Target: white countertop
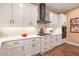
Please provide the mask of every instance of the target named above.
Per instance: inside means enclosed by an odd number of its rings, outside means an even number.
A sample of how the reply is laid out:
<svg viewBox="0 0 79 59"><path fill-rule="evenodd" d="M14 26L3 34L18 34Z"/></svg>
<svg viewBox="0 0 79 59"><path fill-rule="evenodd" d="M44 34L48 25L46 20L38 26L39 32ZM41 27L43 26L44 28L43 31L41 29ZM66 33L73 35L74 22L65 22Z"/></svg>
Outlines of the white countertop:
<svg viewBox="0 0 79 59"><path fill-rule="evenodd" d="M6 41L18 40L29 38L37 37L41 37L42 36L34 35L28 35L27 37L23 37L20 35L15 36L5 37L0 38L0 47L2 43Z"/></svg>

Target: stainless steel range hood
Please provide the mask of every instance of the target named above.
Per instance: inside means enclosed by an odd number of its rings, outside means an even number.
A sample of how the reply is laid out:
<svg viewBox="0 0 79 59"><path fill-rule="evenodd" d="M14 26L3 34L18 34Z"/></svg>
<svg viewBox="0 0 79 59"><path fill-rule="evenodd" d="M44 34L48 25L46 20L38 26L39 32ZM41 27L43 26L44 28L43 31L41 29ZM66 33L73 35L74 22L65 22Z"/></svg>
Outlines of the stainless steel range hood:
<svg viewBox="0 0 79 59"><path fill-rule="evenodd" d="M46 24L51 22L46 20L45 21L46 15L46 4L44 3L40 3L39 10L40 8L39 13L39 17L40 17L38 21L37 22L37 23L41 23Z"/></svg>

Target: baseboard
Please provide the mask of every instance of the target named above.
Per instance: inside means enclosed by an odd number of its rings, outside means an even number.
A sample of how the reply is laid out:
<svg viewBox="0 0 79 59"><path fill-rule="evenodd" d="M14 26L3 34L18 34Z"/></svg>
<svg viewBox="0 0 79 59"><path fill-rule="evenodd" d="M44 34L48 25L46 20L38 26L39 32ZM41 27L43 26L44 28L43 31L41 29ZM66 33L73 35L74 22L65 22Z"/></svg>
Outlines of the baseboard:
<svg viewBox="0 0 79 59"><path fill-rule="evenodd" d="M68 41L66 43L76 46L79 46L79 44L77 43L72 42Z"/></svg>

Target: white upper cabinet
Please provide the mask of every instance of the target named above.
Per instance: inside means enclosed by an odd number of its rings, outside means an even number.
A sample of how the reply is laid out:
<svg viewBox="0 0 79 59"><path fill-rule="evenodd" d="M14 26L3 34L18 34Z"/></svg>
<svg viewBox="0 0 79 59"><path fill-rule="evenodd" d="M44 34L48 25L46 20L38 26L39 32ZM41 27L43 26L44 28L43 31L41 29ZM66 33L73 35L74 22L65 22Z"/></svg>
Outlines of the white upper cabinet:
<svg viewBox="0 0 79 59"><path fill-rule="evenodd" d="M24 10L23 8L24 14L23 12L24 16L24 26L30 27L31 26L36 27L37 21L37 6L30 4L24 4Z"/></svg>
<svg viewBox="0 0 79 59"><path fill-rule="evenodd" d="M13 26L23 26L23 4L18 3L14 3L13 6L13 12L12 10L13 14Z"/></svg>
<svg viewBox="0 0 79 59"><path fill-rule="evenodd" d="M11 25L12 15L12 4L8 3L0 3L0 26L10 26Z"/></svg>
<svg viewBox="0 0 79 59"><path fill-rule="evenodd" d="M67 24L66 19L67 19L66 15L62 14L57 14L50 11L49 14L49 18L51 22L50 25L50 27L57 27L66 26L67 25L66 22Z"/></svg>
<svg viewBox="0 0 79 59"><path fill-rule="evenodd" d="M50 11L49 14L49 20L51 21L50 26L51 27L57 27L58 25L58 14L54 13Z"/></svg>
<svg viewBox="0 0 79 59"><path fill-rule="evenodd" d="M38 7L34 5L32 5L31 14L32 12L32 23L35 28L37 25L38 14L39 12L38 11Z"/></svg>
<svg viewBox="0 0 79 59"><path fill-rule="evenodd" d="M24 16L24 20L23 23L24 21L24 26L28 26L26 27L31 26L32 22L31 19L32 21L31 15L32 17L31 12L31 5L29 4L24 4L24 7L23 5L24 8L23 9L24 13L23 11Z"/></svg>
<svg viewBox="0 0 79 59"><path fill-rule="evenodd" d="M1 25L8 26L16 26L16 27L18 26L23 27L21 26L30 27L36 27L37 23L37 6L32 4L24 4L18 3L8 4L10 3L2 4L4 3L0 4L0 25L3 26Z"/></svg>
<svg viewBox="0 0 79 59"><path fill-rule="evenodd" d="M58 18L59 26L66 26L67 24L66 25L67 21L67 16L63 14L59 14Z"/></svg>

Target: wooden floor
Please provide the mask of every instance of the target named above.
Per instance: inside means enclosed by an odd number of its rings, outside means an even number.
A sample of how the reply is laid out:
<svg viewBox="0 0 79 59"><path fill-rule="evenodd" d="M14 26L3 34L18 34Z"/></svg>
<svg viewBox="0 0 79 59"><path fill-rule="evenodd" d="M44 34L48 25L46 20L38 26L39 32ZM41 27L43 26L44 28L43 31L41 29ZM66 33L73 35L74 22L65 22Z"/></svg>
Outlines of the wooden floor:
<svg viewBox="0 0 79 59"><path fill-rule="evenodd" d="M45 53L41 55L43 56L79 56L79 47L68 44L64 43L66 44L63 44L55 48L50 51L49 51Z"/></svg>

